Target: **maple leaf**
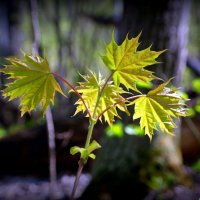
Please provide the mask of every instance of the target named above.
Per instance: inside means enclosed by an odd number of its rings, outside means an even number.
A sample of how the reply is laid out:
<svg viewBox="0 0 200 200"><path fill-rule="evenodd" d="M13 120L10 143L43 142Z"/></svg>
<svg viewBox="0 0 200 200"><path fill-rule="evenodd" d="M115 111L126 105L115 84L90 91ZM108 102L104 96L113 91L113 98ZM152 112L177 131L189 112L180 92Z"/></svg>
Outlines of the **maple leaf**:
<svg viewBox="0 0 200 200"><path fill-rule="evenodd" d="M102 78L100 74L98 76L94 74L94 73L90 71L88 76L82 76L85 81L84 82L80 82L76 89L82 96L82 97L86 103L87 106L92 114L95 114L94 118L95 118L101 114L105 109L117 102L122 100L123 102L124 98L119 94L126 93L126 92L119 87L113 85L111 81L107 83L105 87L104 86L105 82ZM119 105L114 106L107 111L103 114L105 120L110 126L114 120L114 116L119 117L118 113L116 108L128 113L127 108L124 102ZM80 99L75 103L77 106L75 114L75 115L79 112L84 112L87 110ZM99 100L98 106L97 107L95 112L96 103L98 96L100 92L103 87L104 87L103 91Z"/></svg>
<svg viewBox="0 0 200 200"><path fill-rule="evenodd" d="M131 104L135 104L135 112L133 118L133 119L137 119L140 118L140 125L143 130L144 127L145 131L145 135L146 134L152 139L153 132L154 128L156 130L160 130L169 134L173 134L173 129L177 127L173 121L173 118L177 118L180 116L186 116L186 110L185 105L183 99L178 93L175 89L172 89L165 86L170 82L171 79L166 82L160 85L156 88L148 92L147 95L140 97L132 102Z"/></svg>
<svg viewBox="0 0 200 200"><path fill-rule="evenodd" d="M6 68L0 69L1 73L2 72L9 75L9 79L16 79L12 82L7 84L5 89L3 91L3 97L9 97L9 101L18 98L20 99L21 114L23 117L24 113L32 111L34 109L41 103L43 114L45 113L48 106L51 102L53 105L55 92L56 91L64 95L59 85L54 78L50 71L48 62L46 58L42 58L39 56L24 53L24 61L17 58L7 58L9 64L4 67Z"/></svg>
<svg viewBox="0 0 200 200"><path fill-rule="evenodd" d="M102 56L102 59L106 66L111 70L113 70L113 78L114 84L118 86L122 83L127 89L131 89L135 91L140 92L139 91L136 86L136 82L139 81L148 82L154 79L159 79L158 77L154 76L152 71L147 71L149 70L144 69L144 67L158 63L155 59L162 53L165 51L151 51L151 46L143 50L139 51L137 51L137 49L139 45L139 38L141 34L140 33L137 37L130 39L128 39L128 34L126 37L124 41L121 45L118 45L115 41L114 36L114 32L113 34L110 42L106 47L106 55Z"/></svg>

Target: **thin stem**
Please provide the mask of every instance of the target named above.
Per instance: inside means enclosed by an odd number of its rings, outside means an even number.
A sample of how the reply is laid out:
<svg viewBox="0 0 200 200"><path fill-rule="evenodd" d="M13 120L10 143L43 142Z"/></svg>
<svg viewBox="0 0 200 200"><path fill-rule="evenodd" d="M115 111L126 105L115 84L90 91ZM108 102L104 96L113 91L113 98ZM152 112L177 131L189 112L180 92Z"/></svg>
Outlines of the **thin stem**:
<svg viewBox="0 0 200 200"><path fill-rule="evenodd" d="M146 96L146 94L141 94L143 95L137 95L125 98L127 100L132 100L137 98Z"/></svg>
<svg viewBox="0 0 200 200"><path fill-rule="evenodd" d="M76 176L75 181L74 183L72 192L70 200L73 200L74 198L74 194L75 196L76 191L79 181L83 168L87 161L88 160L83 160L81 157L79 161L79 166ZM93 131L94 126L96 123L96 121L95 120L91 120L88 129L87 139L86 140L85 147L86 149L89 145L91 140L91 138Z"/></svg>
<svg viewBox="0 0 200 200"><path fill-rule="evenodd" d="M70 87L75 93L83 103L85 107L90 119L92 118L92 117L91 113L86 104L86 103L82 97L74 87L67 81L61 76L57 74L52 72L53 75L57 77L67 85L69 86L67 87Z"/></svg>
<svg viewBox="0 0 200 200"><path fill-rule="evenodd" d="M115 71L112 71L111 73L105 82L100 92L99 96L101 96L103 92L103 91L105 88L108 82L113 75Z"/></svg>
<svg viewBox="0 0 200 200"><path fill-rule="evenodd" d="M132 96L127 98L123 98L122 100L118 101L111 105L101 112L97 118L97 122L98 120L98 119L102 117L104 113L108 111L110 109L118 104L120 104L126 101L132 100L140 97L147 96L145 95L134 95L136 96Z"/></svg>
<svg viewBox="0 0 200 200"><path fill-rule="evenodd" d="M94 127L97 121L95 118L96 111L102 94L108 82L112 76L114 72L112 72L105 82L101 90L99 89L97 98L93 114L91 115L91 114L86 105L84 100L82 99L81 95L77 92L75 88L64 79L58 75L54 73L53 74L59 78L67 84L78 96L82 101L83 102L90 117L90 124L88 128L88 132L85 145L85 149L87 149L90 144L91 139ZM87 161L88 160L83 160L81 157L79 161L79 166L76 177L73 188L70 200L73 200L78 184L83 168Z"/></svg>
<svg viewBox="0 0 200 200"><path fill-rule="evenodd" d="M89 146L91 139L93 131L94 126L96 123L96 121L92 120L91 121L88 129L87 140L86 138L85 148L87 148Z"/></svg>
<svg viewBox="0 0 200 200"><path fill-rule="evenodd" d="M79 163L78 161L79 166L76 176L75 181L73 187L73 189L71 195L70 200L74 200L74 198L78 185L81 174L84 166L84 162L82 158L80 158Z"/></svg>
<svg viewBox="0 0 200 200"><path fill-rule="evenodd" d="M100 99L105 88L108 82L114 73L116 71L112 71L112 72L106 80L102 88L100 88L102 89L98 91L97 101L96 102L93 114L93 119L95 116L96 112Z"/></svg>

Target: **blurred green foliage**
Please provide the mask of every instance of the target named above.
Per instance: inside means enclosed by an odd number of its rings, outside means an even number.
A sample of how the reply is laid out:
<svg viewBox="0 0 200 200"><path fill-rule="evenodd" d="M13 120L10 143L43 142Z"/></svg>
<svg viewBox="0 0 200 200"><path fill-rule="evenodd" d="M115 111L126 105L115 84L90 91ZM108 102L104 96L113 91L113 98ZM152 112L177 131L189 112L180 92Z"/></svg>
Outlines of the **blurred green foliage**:
<svg viewBox="0 0 200 200"><path fill-rule="evenodd" d="M74 1L68 2L62 1L56 2L52 1L38 2L40 28L41 34L41 42L42 50L47 54L52 70L57 71L62 68L65 73L64 77L71 82L75 82L77 78L77 72L83 73L87 68L96 69L93 71L104 70L100 68L102 62L98 55L104 49L104 39L108 40L114 25L104 25L93 20L92 16L112 17L114 10L114 1L107 0L99 2L97 7L95 1ZM24 6L21 21L21 29L23 33L23 43L21 48L26 52L30 52L32 49L32 25L30 13L28 6ZM102 72L107 74L107 71Z"/></svg>
<svg viewBox="0 0 200 200"><path fill-rule="evenodd" d="M200 94L200 78L196 78L192 80L192 84L194 91L198 94Z"/></svg>
<svg viewBox="0 0 200 200"><path fill-rule="evenodd" d="M198 172L200 172L200 159L198 159L192 166L192 168Z"/></svg>
<svg viewBox="0 0 200 200"><path fill-rule="evenodd" d="M5 128L1 127L0 128L0 138L5 137L7 134L7 132Z"/></svg>
<svg viewBox="0 0 200 200"><path fill-rule="evenodd" d="M144 130L141 129L139 125L131 124L124 125L126 124L124 124L120 121L117 122L113 124L113 125L106 128L105 131L106 135L109 137L116 137L120 138L124 136L124 133L128 135L143 136L144 136Z"/></svg>

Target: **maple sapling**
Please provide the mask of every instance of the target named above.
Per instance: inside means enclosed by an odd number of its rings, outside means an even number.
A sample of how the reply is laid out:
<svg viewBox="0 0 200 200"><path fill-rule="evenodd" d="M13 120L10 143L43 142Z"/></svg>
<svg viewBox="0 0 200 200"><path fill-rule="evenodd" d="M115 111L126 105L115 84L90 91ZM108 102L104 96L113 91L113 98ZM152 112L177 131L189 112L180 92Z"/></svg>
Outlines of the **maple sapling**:
<svg viewBox="0 0 200 200"><path fill-rule="evenodd" d="M89 158L95 159L94 151L102 146L92 139L93 129L98 120L105 121L111 126L117 116L119 118L118 109L130 116L129 110L134 109L133 120L140 118L140 126L151 140L155 129L169 134L173 134L173 130L176 126L173 120L178 117L187 115L184 101L177 89L167 87L171 79L162 83L154 89L150 90L147 94L143 94L137 87L137 82L140 81L147 83L157 79L162 80L158 77L154 76L152 71L145 70L147 66L157 64L156 58L165 51L152 51L151 46L138 52L140 33L137 37L129 39L127 34L127 36L122 44L118 45L115 41L113 32L110 43L106 47L106 51L105 55L101 57L105 65L110 71L109 76L104 78L99 72L98 75L91 71L86 75L81 75L84 80L74 87L69 82L59 75L50 71L49 65L47 59L33 54L24 53L24 59L12 58L6 59L9 63L1 71L9 76L10 81L2 91L4 97L9 97L9 101L19 98L20 103L21 115L27 112L32 112L40 103L44 115L49 104L53 104L56 91L63 95L65 95L55 78L61 79L71 90L68 92L73 92L77 95L78 99L75 104L76 108L75 115L80 112L85 113L89 121L88 133L84 147L73 146L69 152L73 155L80 152L79 167L71 197L72 200L75 194L79 179L83 168ZM124 97L125 93L128 97Z"/></svg>

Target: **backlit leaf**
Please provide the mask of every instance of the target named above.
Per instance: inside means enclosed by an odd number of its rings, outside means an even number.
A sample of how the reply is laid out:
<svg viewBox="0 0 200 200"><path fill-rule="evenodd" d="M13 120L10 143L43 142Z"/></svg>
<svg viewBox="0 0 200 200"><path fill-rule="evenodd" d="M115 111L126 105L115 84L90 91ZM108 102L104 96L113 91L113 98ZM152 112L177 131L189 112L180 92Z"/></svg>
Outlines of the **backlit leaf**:
<svg viewBox="0 0 200 200"><path fill-rule="evenodd" d="M101 57L103 58L102 59L105 64L109 69L113 71L113 80L115 85L118 86L122 83L127 89L131 89L135 91L139 92L136 86L137 81L139 81L148 82L154 79L159 79L155 76L154 76L152 71L149 71L144 68L147 66L152 65L158 63L155 59L162 53L165 51L151 51L151 46L143 50L139 51L137 51L139 44L138 40L139 42L140 33L137 37L130 39L128 39L128 34L127 36L122 44L120 45L117 44L114 39L114 34L113 32L112 38L110 42L106 47L106 55Z"/></svg>
<svg viewBox="0 0 200 200"><path fill-rule="evenodd" d="M147 134L150 138L151 140L153 133L154 129L157 130L161 130L161 131L169 134L173 134L173 130L176 126L174 122L173 123L173 118L177 118L180 116L185 116L186 114L186 110L184 102L182 98L175 89L167 88L166 86L169 82L170 80L160 85L156 88L147 93L147 95L137 98L139 99L134 100L133 104L135 104L135 112L133 118L133 119L137 119L140 118L140 125L142 129L145 129L145 134Z"/></svg>
<svg viewBox="0 0 200 200"><path fill-rule="evenodd" d="M80 85L76 87L77 91L81 94L82 94L82 98L84 99L89 109L92 114L94 113L95 107L99 92L100 92L105 82L102 78L100 74L98 76L91 72L90 71L88 76L82 76L85 81L78 84ZM121 88L116 86L111 83L113 82L108 82L108 83L105 87L100 98L99 103L96 110L94 118L95 117L96 117L100 114L107 108L113 104L121 100L123 100L123 98L121 94L126 92L121 89ZM125 103L124 102L119 105L114 106L107 111L103 115L106 122L111 125L114 120L114 116L119 117L118 113L116 108L117 108L128 113ZM77 104L77 108L75 114L79 112L85 112L86 110L85 106L83 104L80 100L80 99L75 103Z"/></svg>
<svg viewBox="0 0 200 200"><path fill-rule="evenodd" d="M54 78L50 71L48 62L46 58L42 58L39 56L24 53L24 61L17 58L9 58L7 59L9 63L5 68L0 70L2 72L9 75L9 79L15 79L10 83L8 83L3 91L3 97L9 97L9 101L10 101L19 97L21 110L21 115L34 109L41 103L43 114L45 113L48 106L51 102L53 105L55 92L56 91L64 95L59 85Z"/></svg>

